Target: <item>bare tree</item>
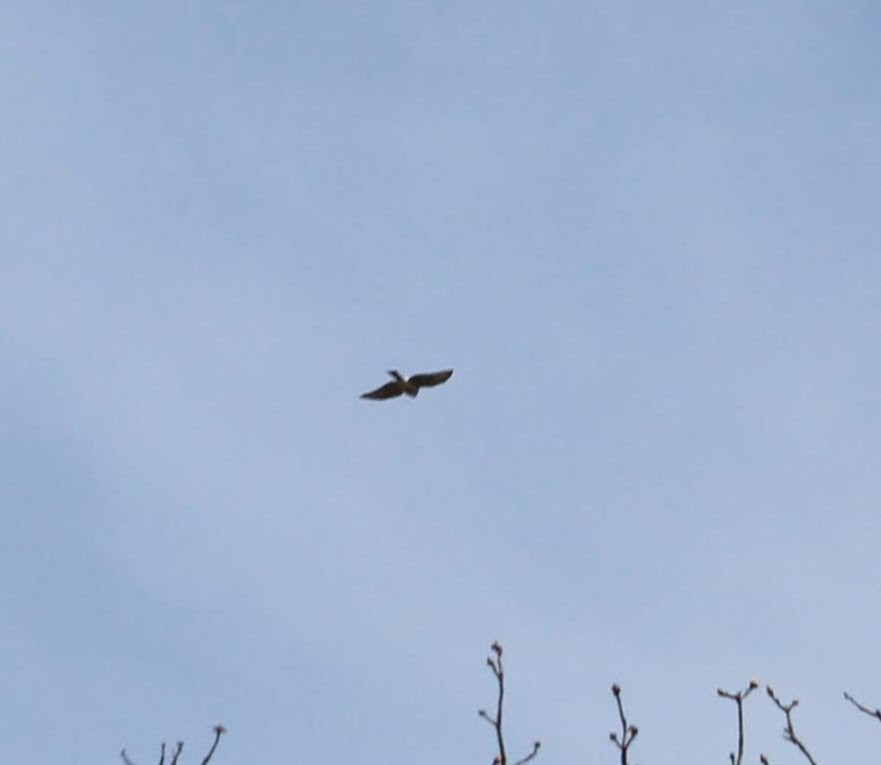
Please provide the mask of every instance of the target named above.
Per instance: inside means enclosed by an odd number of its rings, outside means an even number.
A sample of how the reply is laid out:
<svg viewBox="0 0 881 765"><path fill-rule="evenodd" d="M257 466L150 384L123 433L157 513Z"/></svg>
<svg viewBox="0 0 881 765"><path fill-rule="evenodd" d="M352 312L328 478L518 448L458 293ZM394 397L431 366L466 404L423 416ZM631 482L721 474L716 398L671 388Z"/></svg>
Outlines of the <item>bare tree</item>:
<svg viewBox="0 0 881 765"><path fill-rule="evenodd" d="M228 731L223 725L217 724L213 729L215 738L209 750L203 759L201 765L208 765L217 747L221 736ZM178 765L178 760L182 752L184 745L184 741L178 741L174 749L169 765ZM135 765L127 754L126 749L122 749L120 755L124 765ZM165 765L166 749L166 742L162 742L160 756L159 765Z"/></svg>
<svg viewBox="0 0 881 765"><path fill-rule="evenodd" d="M737 754L732 752L729 754L731 765L741 765L743 757L744 743L743 702L758 686L758 684L755 680L751 681L746 689L734 693L726 691L720 688L716 690L719 697L735 701L737 706L738 722L738 741Z"/></svg>
<svg viewBox="0 0 881 765"><path fill-rule="evenodd" d="M637 726L628 723L624 710L621 698L621 689L618 684L614 684L611 690L616 700L621 727L621 734L620 739L617 733L613 731L609 735L610 740L614 743L619 750L620 754L620 765L628 765L628 752L639 732Z"/></svg>
<svg viewBox="0 0 881 765"><path fill-rule="evenodd" d="M484 708L478 711L479 716L493 726L497 738L498 753L493 761L493 765L507 765L507 756L503 732L503 708L505 689L504 681L505 677L502 659L503 647L496 640L491 647L492 654L486 658L486 662L494 674L497 681L498 691L496 710L495 716L490 715ZM514 763L514 765L523 765L533 759L537 754L541 746L541 742L536 740L530 753Z"/></svg>

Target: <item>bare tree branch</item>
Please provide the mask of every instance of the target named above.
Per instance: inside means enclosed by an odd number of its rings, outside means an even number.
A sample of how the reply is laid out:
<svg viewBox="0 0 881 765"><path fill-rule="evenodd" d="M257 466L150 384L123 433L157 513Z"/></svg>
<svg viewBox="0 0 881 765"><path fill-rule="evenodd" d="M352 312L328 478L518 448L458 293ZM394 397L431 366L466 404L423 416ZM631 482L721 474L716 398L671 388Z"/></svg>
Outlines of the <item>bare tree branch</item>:
<svg viewBox="0 0 881 765"><path fill-rule="evenodd" d="M514 765L523 765L533 759L537 754L541 746L541 742L537 739L533 744L533 750L527 755L514 763Z"/></svg>
<svg viewBox="0 0 881 765"><path fill-rule="evenodd" d="M215 736L214 742L202 761L201 765L208 765L216 749L222 734L227 732L224 726L217 724L213 729ZM178 765L178 761L184 746L184 741L178 741L172 755L170 765ZM125 748L119 753L125 765L136 765L128 756ZM161 751L159 765L164 765L166 753L166 742L161 743Z"/></svg>
<svg viewBox="0 0 881 765"><path fill-rule="evenodd" d="M628 723L623 707L621 696L621 689L619 685L614 684L611 689L616 701L622 730L620 740L616 732L611 732L609 737L619 750L620 754L620 761L621 765L628 765L628 751L639 732L637 726Z"/></svg>
<svg viewBox="0 0 881 765"><path fill-rule="evenodd" d="M210 749L202 761L201 765L208 765L216 749L222 735L227 732L225 727L221 724L216 724L213 729L215 734L215 739Z"/></svg>
<svg viewBox="0 0 881 765"><path fill-rule="evenodd" d="M478 711L479 716L486 720L495 730L498 749L498 754L493 761L493 765L507 765L507 756L503 732L503 708L505 687L504 686L504 670L502 660L503 647L496 640L491 647L492 654L485 661L492 671L497 681L498 690L496 714L493 718L484 708ZM537 739L533 745L533 750L527 755L516 761L513 765L523 765L533 759L537 755L542 743Z"/></svg>
<svg viewBox="0 0 881 765"><path fill-rule="evenodd" d="M735 701L737 706L738 720L738 747L736 757L733 752L729 754L731 765L741 765L743 757L744 741L743 708L743 701L758 687L758 683L754 680L749 683L747 688L741 691L734 693L726 691L720 688L717 691L718 696Z"/></svg>
<svg viewBox="0 0 881 765"><path fill-rule="evenodd" d="M176 747L172 760L170 765L177 765L179 757L182 751L184 745L184 741L178 741Z"/></svg>
<svg viewBox="0 0 881 765"><path fill-rule="evenodd" d="M121 758L125 765L135 765L135 763L128 757L126 749L123 749L120 753ZM162 742L161 746L160 755L160 759L158 765L164 765L165 758L166 752L166 742Z"/></svg>
<svg viewBox="0 0 881 765"><path fill-rule="evenodd" d="M791 715L792 711L799 703L798 699L795 699L787 705L782 703L776 695L772 687L767 685L767 694L779 709L784 712L786 719L786 726L784 729L784 739L795 745L812 765L817 765L816 761L800 739L796 735L792 722Z"/></svg>
<svg viewBox="0 0 881 765"><path fill-rule="evenodd" d="M848 692L844 692L844 698L852 704L863 713L876 718L881 722L881 709L877 709L873 710L865 706L859 702L852 696Z"/></svg>

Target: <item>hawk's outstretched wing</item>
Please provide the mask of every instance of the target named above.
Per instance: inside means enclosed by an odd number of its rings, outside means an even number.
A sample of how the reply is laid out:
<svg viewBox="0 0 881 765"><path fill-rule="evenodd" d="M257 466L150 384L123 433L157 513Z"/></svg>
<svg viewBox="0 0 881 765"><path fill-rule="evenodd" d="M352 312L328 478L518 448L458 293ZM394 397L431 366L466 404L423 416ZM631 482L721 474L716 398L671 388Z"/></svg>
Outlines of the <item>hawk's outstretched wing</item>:
<svg viewBox="0 0 881 765"><path fill-rule="evenodd" d="M414 385L419 388L436 386L445 382L450 378L453 373L452 369L429 373L424 373L413 375L408 379L408 383Z"/></svg>
<svg viewBox="0 0 881 765"><path fill-rule="evenodd" d="M402 395L403 391L402 385L396 381L391 381L372 391L362 394L359 398L374 400L384 400Z"/></svg>

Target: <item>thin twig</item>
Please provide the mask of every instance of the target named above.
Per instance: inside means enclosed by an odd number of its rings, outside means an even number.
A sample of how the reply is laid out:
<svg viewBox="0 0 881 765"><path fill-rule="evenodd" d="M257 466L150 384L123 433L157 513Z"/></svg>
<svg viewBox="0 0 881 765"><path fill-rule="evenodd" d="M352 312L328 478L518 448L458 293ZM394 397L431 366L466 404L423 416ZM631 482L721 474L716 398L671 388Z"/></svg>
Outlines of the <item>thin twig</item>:
<svg viewBox="0 0 881 765"><path fill-rule="evenodd" d="M622 730L620 740L617 733L613 731L609 735L610 741L612 741L620 751L620 761L621 765L628 765L628 751L639 732L637 726L628 724L621 699L621 687L615 683L612 687L612 692L615 697L616 701Z"/></svg>
<svg viewBox="0 0 881 765"><path fill-rule="evenodd" d="M859 702L852 696L848 692L844 692L844 698L852 704L859 710L864 713L881 721L881 709L877 709L873 710L865 706Z"/></svg>
<svg viewBox="0 0 881 765"><path fill-rule="evenodd" d="M226 729L221 723L214 726L213 730L215 734L215 739L210 749L202 761L201 765L207 765L211 759L217 747L221 736L226 733Z"/></svg>
<svg viewBox="0 0 881 765"><path fill-rule="evenodd" d="M484 708L478 711L479 716L486 720L494 728L497 740L498 754L493 761L493 765L507 765L507 757L504 740L503 729L504 678L504 670L502 660L503 649L500 643L494 642L491 647L493 655L487 657L486 662L496 678L498 687L497 706L495 717L491 716ZM513 765L523 765L533 759L537 754L541 746L541 741L535 740L531 753L516 761Z"/></svg>
<svg viewBox="0 0 881 765"><path fill-rule="evenodd" d="M179 757L182 751L184 745L184 741L178 741L170 765L177 765Z"/></svg>
<svg viewBox="0 0 881 765"><path fill-rule="evenodd" d="M538 753L541 746L541 742L537 739L533 744L533 750L527 755L514 763L514 765L523 765L533 759Z"/></svg>
<svg viewBox="0 0 881 765"><path fill-rule="evenodd" d="M735 701L737 706L738 720L738 743L737 756L732 752L729 756L732 765L741 765L743 757L744 743L743 702L758 686L757 682L753 680L749 684L747 688L741 691L734 693L726 691L720 688L717 691L718 696Z"/></svg>
<svg viewBox="0 0 881 765"><path fill-rule="evenodd" d="M786 719L786 726L784 729L784 739L795 745L812 765L817 765L816 761L800 739L797 736L794 730L791 717L792 710L799 704L799 700L795 699L787 705L782 703L776 695L772 687L767 685L767 694L779 709L784 712Z"/></svg>

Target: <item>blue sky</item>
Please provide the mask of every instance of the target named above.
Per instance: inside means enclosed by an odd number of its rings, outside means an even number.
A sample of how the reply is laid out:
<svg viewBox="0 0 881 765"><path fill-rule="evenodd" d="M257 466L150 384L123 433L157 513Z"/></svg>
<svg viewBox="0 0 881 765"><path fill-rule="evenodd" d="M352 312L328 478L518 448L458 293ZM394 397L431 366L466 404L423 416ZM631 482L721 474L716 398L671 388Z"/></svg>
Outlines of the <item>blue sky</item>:
<svg viewBox="0 0 881 765"><path fill-rule="evenodd" d="M154 761L160 740L187 739L190 763L207 747L216 721L230 728L213 762L491 762L494 740L475 710L492 703L495 686L483 660L493 639L507 646L509 747L520 752L541 737L541 763L614 762L612 682L619 682L639 733L637 762L723 762L734 743L734 707L714 696L756 678L801 701L796 728L821 761L855 762L881 750L876 727L842 703L841 690L881 705L878 657L881 323L881 13L875 3L521 2L376 3L17 3L0 8L0 219L0 759L5 762L113 762L124 745L138 763ZM456 367L451 383L416 399L376 404L357 399L393 366L409 371ZM747 759L797 760L780 735L782 718L762 695L747 704Z"/></svg>

